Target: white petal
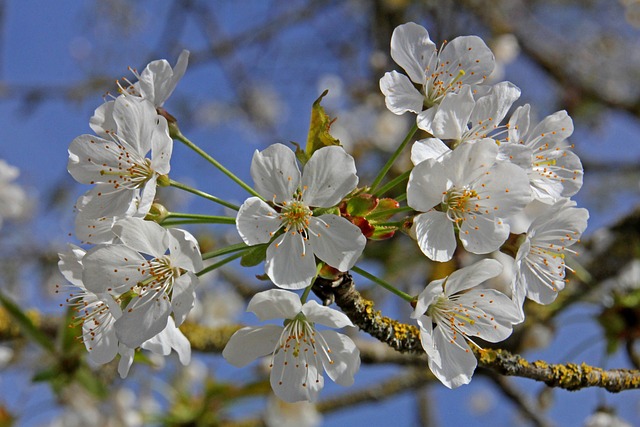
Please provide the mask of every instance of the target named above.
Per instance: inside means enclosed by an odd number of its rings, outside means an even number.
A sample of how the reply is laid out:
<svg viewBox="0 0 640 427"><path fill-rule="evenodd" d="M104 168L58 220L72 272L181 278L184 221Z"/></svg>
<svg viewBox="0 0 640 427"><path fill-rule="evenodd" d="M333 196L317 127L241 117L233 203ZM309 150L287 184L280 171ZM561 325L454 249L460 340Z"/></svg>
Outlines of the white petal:
<svg viewBox="0 0 640 427"><path fill-rule="evenodd" d="M500 82L493 86L489 95L479 98L470 117L472 127L477 126L481 123L487 126L485 131L489 132L497 127L505 116L513 104L520 96L521 92L519 88L510 82Z"/></svg>
<svg viewBox="0 0 640 427"><path fill-rule="evenodd" d="M503 268L501 263L494 259L484 259L476 263L451 273L446 281L445 288L445 292L447 296L472 288L489 279L497 276L502 272Z"/></svg>
<svg viewBox="0 0 640 427"><path fill-rule="evenodd" d="M407 189L407 204L414 209L421 212L426 212L442 202L443 192L447 191L452 182L448 178L447 170L440 162L433 159L429 159L420 163L414 167L410 174Z"/></svg>
<svg viewBox="0 0 640 427"><path fill-rule="evenodd" d="M474 183L474 186L485 200L480 200L479 204L488 209L492 215L502 218L506 218L522 210L532 200L528 176L521 168L513 164L502 162L498 162L485 174Z"/></svg>
<svg viewBox="0 0 640 427"><path fill-rule="evenodd" d="M510 336L512 332L512 325L520 322L518 311L510 298L496 290L492 289L472 289L458 298L457 302L466 308L465 315L469 317L470 321L460 320L457 327L471 338L477 337L490 342L499 342L504 340Z"/></svg>
<svg viewBox="0 0 640 427"><path fill-rule="evenodd" d="M421 344L427 355L428 356L429 364L434 364L438 366L442 365L440 353L435 343L433 333L434 332L432 319L428 316L422 315L416 319L420 329L420 336Z"/></svg>
<svg viewBox="0 0 640 427"><path fill-rule="evenodd" d="M65 278L71 284L80 288L84 288L84 285L82 281L82 273L83 269L82 260L86 252L85 250L75 245L69 244L68 250L57 255L59 256L58 269Z"/></svg>
<svg viewBox="0 0 640 427"><path fill-rule="evenodd" d="M429 368L442 383L449 388L455 388L470 382L474 371L477 365L477 360L464 339L459 333L454 338L452 334L448 332L448 325L438 325L433 332L434 349L436 348L440 356L440 364L436 363L436 359L429 357Z"/></svg>
<svg viewBox="0 0 640 427"><path fill-rule="evenodd" d="M276 319L293 319L302 309L302 305L300 301L300 297L295 293L289 291L278 289L273 289L261 292L254 295L247 307L247 311L254 313L261 321Z"/></svg>
<svg viewBox="0 0 640 427"><path fill-rule="evenodd" d="M464 86L459 93L450 93L446 95L439 105L418 116L417 120L417 124L419 128L427 131L437 138L444 139L452 139L459 140L466 131L470 116L475 104L471 91L470 86Z"/></svg>
<svg viewBox="0 0 640 427"><path fill-rule="evenodd" d="M95 218L85 215L83 211L80 210L76 216L75 223L75 233L77 238L84 243L91 244L108 243L112 243L116 236L112 231L112 227L117 218L115 217L103 217Z"/></svg>
<svg viewBox="0 0 640 427"><path fill-rule="evenodd" d="M250 246L269 242L275 233L282 225L282 221L276 211L263 201L256 197L251 197L242 204L238 212L236 220L236 227L241 237L246 244Z"/></svg>
<svg viewBox="0 0 640 427"><path fill-rule="evenodd" d="M113 118L113 112L115 101L111 100L102 104L95 110L93 115L90 119L90 127L96 134L103 138L110 138L108 133L116 133L117 127L115 120Z"/></svg>
<svg viewBox="0 0 640 427"><path fill-rule="evenodd" d="M118 353L118 341L112 324L106 326L97 324L91 320L84 321L82 328L84 343L89 353L89 358L97 364L104 364L113 360ZM111 322L114 321L111 317Z"/></svg>
<svg viewBox="0 0 640 427"><path fill-rule="evenodd" d="M294 402L305 400L313 402L317 400L319 392L324 387L324 379L322 376L322 366L318 365L320 361L316 357L308 356L301 351L300 356L296 357L293 353L292 349L282 349L276 353L273 359L273 364L270 376L270 383L275 394L281 399L287 402Z"/></svg>
<svg viewBox="0 0 640 427"><path fill-rule="evenodd" d="M482 139L472 142L464 142L454 149L450 156L445 156L442 161L445 169L450 169L447 174L456 186L464 186L483 176L496 162L499 148L493 139Z"/></svg>
<svg viewBox="0 0 640 427"><path fill-rule="evenodd" d="M295 155L293 151L284 145L279 143L269 146L265 150L255 152L252 160L251 169L251 175L254 181L257 192L267 200L274 201L278 203L286 202L291 200L298 187L300 180L300 172L297 165Z"/></svg>
<svg viewBox="0 0 640 427"><path fill-rule="evenodd" d="M366 243L366 239L359 228L344 218L331 214L328 214L317 217L311 217L309 223L309 229L310 233L309 238L313 252L317 257L331 266L341 271L346 271L354 265L364 249Z"/></svg>
<svg viewBox="0 0 640 427"><path fill-rule="evenodd" d="M414 165L416 165L427 159L438 159L444 154L451 151L447 145L438 138L426 138L428 139L419 140L414 143L411 150L411 160Z"/></svg>
<svg viewBox="0 0 640 427"><path fill-rule="evenodd" d="M143 343L141 347L154 353L165 356L169 355L172 349L175 350L178 355L180 361L183 365L187 365L190 361L191 357L191 348L190 343L183 333L179 330L171 317L169 317L168 320L167 325L163 331L149 340Z"/></svg>
<svg viewBox="0 0 640 427"><path fill-rule="evenodd" d="M123 312L123 315L115 321L116 334L119 340L128 347L133 348L139 347L142 343L150 339L165 329L171 309L171 306L167 299L158 295L155 291L151 290L141 296L134 298Z"/></svg>
<svg viewBox="0 0 640 427"><path fill-rule="evenodd" d="M172 290L171 306L175 319L175 323L179 326L182 324L193 307L195 303L195 287L199 279L193 272L188 272L175 279Z"/></svg>
<svg viewBox="0 0 640 427"><path fill-rule="evenodd" d="M330 378L336 383L343 386L351 386L354 382L354 376L360 368L360 354L354 342L348 336L336 332L332 330L327 330L318 332L322 337L330 350L328 354L321 352L324 368Z"/></svg>
<svg viewBox="0 0 640 427"><path fill-rule="evenodd" d="M358 182L354 159L342 147L334 146L328 146L315 151L305 166L302 175L303 199L306 205L317 207L334 207L349 193L355 188Z"/></svg>
<svg viewBox="0 0 640 427"><path fill-rule="evenodd" d="M395 71L385 73L385 74L380 80L379 84L381 92L384 94L386 107L394 114L400 115L408 111L413 112L417 114L423 110L424 96L415 88L410 80L406 76Z"/></svg>
<svg viewBox="0 0 640 427"><path fill-rule="evenodd" d="M180 55L173 70L166 60L158 60L150 62L140 76L140 87L142 94L153 103L156 107L161 107L170 96L176 87L178 82L183 76L186 70L188 64L189 50L183 50Z"/></svg>
<svg viewBox="0 0 640 427"><path fill-rule="evenodd" d="M443 285L445 282L446 278L431 281L418 296L414 310L411 315L411 318L419 320L426 312L431 304L444 293Z"/></svg>
<svg viewBox="0 0 640 427"><path fill-rule="evenodd" d="M124 217L131 212L135 202L136 202L137 190L131 190L114 188L112 184L98 184L93 188L79 198L76 203L76 207L85 220L96 220L102 218Z"/></svg>
<svg viewBox="0 0 640 427"><path fill-rule="evenodd" d="M302 311L309 322L320 324L334 328L342 328L348 326L354 326L349 318L343 312L320 305L315 300L310 300L303 305Z"/></svg>
<svg viewBox="0 0 640 427"><path fill-rule="evenodd" d="M425 28L412 22L409 22L398 26L394 30L391 39L391 56L395 62L405 70L413 82L419 84L424 84L425 80L425 70L431 58L436 52L436 45L430 40L428 32Z"/></svg>
<svg viewBox="0 0 640 427"><path fill-rule="evenodd" d="M105 182L113 177L108 177L101 171L116 171L128 168L129 163L125 163L124 168L120 157L123 151L133 151L133 148L125 145L121 146L114 141L106 140L97 136L86 134L76 137L71 143L68 150L69 156L67 169L76 181L85 184L93 184L99 182Z"/></svg>
<svg viewBox="0 0 640 427"><path fill-rule="evenodd" d="M246 327L239 330L233 334L222 353L223 356L228 362L237 367L243 367L259 357L272 353L276 347L280 336L284 327L273 325L266 325L259 327Z"/></svg>
<svg viewBox="0 0 640 427"><path fill-rule="evenodd" d="M296 232L290 231L276 239L267 249L265 267L265 272L276 286L286 289L301 289L308 286L316 273L316 264L315 259L311 245L308 240L303 240L302 236Z"/></svg>
<svg viewBox="0 0 640 427"><path fill-rule="evenodd" d="M165 175L169 173L170 169L170 162L173 146L173 141L169 135L168 124L166 119L161 116L156 116L156 123L151 137L152 143L151 168L158 174Z"/></svg>
<svg viewBox="0 0 640 427"><path fill-rule="evenodd" d="M495 59L492 52L486 45L482 39L476 36L461 36L454 39L445 45L439 56L440 64L451 64L447 69L448 73L458 76L459 70L464 70L464 74L460 77L459 81L468 84L473 84L480 83L493 71L495 64Z"/></svg>
<svg viewBox="0 0 640 427"><path fill-rule="evenodd" d="M144 277L140 271L141 266L146 265L147 261L138 252L123 245L100 245L92 248L87 252L83 259L83 271L82 280L86 288L94 293L115 292L124 292L137 284Z"/></svg>
<svg viewBox="0 0 640 427"><path fill-rule="evenodd" d="M120 140L125 142L132 147L140 156L144 156L151 150L153 137L157 121L157 113L153 104L146 100L135 96L122 96L116 98L114 107L113 116L117 126L117 135Z"/></svg>
<svg viewBox="0 0 640 427"><path fill-rule="evenodd" d="M451 259L457 245L455 237L453 224L446 215L445 213L437 211L430 211L414 217L414 225L418 245L424 254L431 259L435 261L444 262Z"/></svg>
<svg viewBox="0 0 640 427"><path fill-rule="evenodd" d="M119 352L121 356L118 365L118 372L121 378L125 378L128 374L130 368L133 362L134 356L134 350L129 348L122 344L120 344L119 348Z"/></svg>
<svg viewBox="0 0 640 427"><path fill-rule="evenodd" d="M152 221L146 221L140 218L135 218L131 217L118 220L113 227L113 231L121 240L123 244L139 252L154 256L155 258L159 258L163 256L168 248L166 243L167 229Z"/></svg>
<svg viewBox="0 0 640 427"><path fill-rule="evenodd" d="M470 213L460 227L459 238L466 250L476 254L484 254L492 252L499 249L509 236L509 225L501 219L488 215L471 215Z"/></svg>
<svg viewBox="0 0 640 427"><path fill-rule="evenodd" d="M198 242L195 237L185 230L179 229L168 229L168 244L170 253L171 265L174 266L179 267L191 272L197 272L203 269L203 264Z"/></svg>

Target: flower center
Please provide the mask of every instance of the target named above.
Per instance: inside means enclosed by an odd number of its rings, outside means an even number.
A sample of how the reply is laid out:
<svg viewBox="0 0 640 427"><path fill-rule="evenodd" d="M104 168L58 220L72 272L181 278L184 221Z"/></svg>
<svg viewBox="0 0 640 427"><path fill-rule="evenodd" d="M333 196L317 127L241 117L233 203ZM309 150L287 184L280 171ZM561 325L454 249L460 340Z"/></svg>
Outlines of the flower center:
<svg viewBox="0 0 640 427"><path fill-rule="evenodd" d="M301 201L294 200L290 202L284 202L281 209L280 218L285 228L285 232L292 230L299 232L302 232L306 230L309 224L309 220L313 214L310 208Z"/></svg>
<svg viewBox="0 0 640 427"><path fill-rule="evenodd" d="M465 220L465 216L471 212L479 212L479 205L472 202L472 199L479 199L478 193L475 190L467 188L458 188L454 187L443 193L443 200L441 204L442 209L447 215L449 219L458 225Z"/></svg>

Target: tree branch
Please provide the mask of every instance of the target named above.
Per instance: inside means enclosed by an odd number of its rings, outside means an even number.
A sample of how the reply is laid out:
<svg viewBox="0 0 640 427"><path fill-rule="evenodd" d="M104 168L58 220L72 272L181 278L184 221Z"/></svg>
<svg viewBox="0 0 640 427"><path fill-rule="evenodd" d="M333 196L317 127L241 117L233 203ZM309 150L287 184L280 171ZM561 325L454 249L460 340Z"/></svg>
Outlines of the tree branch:
<svg viewBox="0 0 640 427"><path fill-rule="evenodd" d="M588 387L600 387L612 392L640 388L640 371L623 369L605 370L585 364L550 364L544 361L530 362L520 356L498 349L479 349L473 347L480 366L488 368L502 375L523 377L543 382L549 386L571 390L576 390ZM357 327L400 352L417 354L424 353L420 343L419 330L416 326L404 324L384 316L373 308L373 302L364 299L355 288L351 274L344 273L340 280L334 281L318 278L315 283L313 290L325 303L335 302Z"/></svg>

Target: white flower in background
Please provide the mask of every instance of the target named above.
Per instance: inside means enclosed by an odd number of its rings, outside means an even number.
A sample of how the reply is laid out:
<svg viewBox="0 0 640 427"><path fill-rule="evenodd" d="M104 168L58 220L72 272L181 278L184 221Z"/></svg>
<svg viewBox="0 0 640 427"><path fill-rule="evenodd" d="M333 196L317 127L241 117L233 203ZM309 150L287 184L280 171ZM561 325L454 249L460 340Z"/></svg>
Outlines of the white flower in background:
<svg viewBox="0 0 640 427"><path fill-rule="evenodd" d="M294 152L283 144L274 144L261 152L256 151L252 159L251 172L258 193L273 204L274 208L257 197L251 197L244 202L237 215L237 229L244 242L249 246L271 242L266 253L265 271L276 286L291 289L300 289L309 285L316 274L316 263L314 255L329 265L341 271L346 271L352 267L364 249L366 239L359 228L340 216L329 214L315 216L312 207L330 208L335 206L356 187L358 181L354 159L340 147L332 146L318 149L306 164L301 175ZM271 241L279 230L285 231Z"/></svg>
<svg viewBox="0 0 640 427"><path fill-rule="evenodd" d="M315 404L307 401L291 402L286 402L274 396L268 399L266 410L264 416L264 421L267 427L319 427L322 421L322 416L318 411Z"/></svg>
<svg viewBox="0 0 640 427"><path fill-rule="evenodd" d="M27 197L25 192L21 186L12 183L19 175L19 169L9 164L0 158L0 227L4 219L20 218L27 209Z"/></svg>
<svg viewBox="0 0 640 427"><path fill-rule="evenodd" d="M97 294L108 293L127 303L120 316L115 323L116 335L119 341L132 348L138 347L148 340L155 344L154 337L164 331L172 312L177 326L182 323L193 306L198 278L195 273L202 269L202 260L196 239L186 231L178 229L166 229L155 223L137 218L126 218L116 222L113 229L121 244L99 245L89 250L84 257L82 279L86 288Z"/></svg>
<svg viewBox="0 0 640 427"><path fill-rule="evenodd" d="M497 161L498 145L491 139L483 139L472 143L468 142L443 155L441 159L429 159L418 164L411 172L407 189L407 202L410 207L423 213L414 218L414 229L418 244L423 252L433 261L448 261L453 255L456 245L456 230L465 249L476 254L488 253L498 249L509 235L509 228L504 219L523 209L530 200L529 183L525 172L516 165Z"/></svg>
<svg viewBox="0 0 640 427"><path fill-rule="evenodd" d="M331 308L322 306L313 300L302 304L295 293L278 289L257 293L249 303L247 310L253 312L262 321L276 319L285 319L284 326L272 325L242 328L231 337L223 352L225 359L235 366L242 367L261 356L272 354L270 382L276 396L285 401L292 402L305 400L314 402L324 385L323 369L334 382L344 386L352 385L360 364L359 352L352 340L345 335L329 330L317 331L314 325L319 324L334 328L341 328L354 325L345 314Z"/></svg>
<svg viewBox="0 0 640 427"><path fill-rule="evenodd" d="M85 134L74 139L69 148L68 172L80 183L95 185L95 187L80 198L76 206L82 220L76 223L78 236L95 237L96 222L109 221L113 218L133 215L144 216L148 212L156 194L156 187L158 178L169 173L173 143L169 135L166 120L156 114L154 106L143 99L131 97L122 97L115 100L114 117L118 130L107 139ZM151 159L145 157L151 151Z"/></svg>
<svg viewBox="0 0 640 427"><path fill-rule="evenodd" d="M119 354L120 358L118 366L118 371L121 377L126 377L133 361L135 347L130 347L119 341L116 333L115 322L122 317L121 300L115 298L107 292L96 294L86 288L82 280L83 268L83 260L86 254L84 250L70 244L70 250L59 254L60 259L58 265L60 271L68 282L76 288L66 301L77 310L73 322L82 323L82 339L89 354L89 359L96 364L104 364L110 362ZM171 317L165 329L152 339L141 344L142 348L166 356L173 349L178 353L181 363L186 364L190 361L190 345L188 341L175 325Z"/></svg>
<svg viewBox="0 0 640 427"><path fill-rule="evenodd" d="M130 96L139 97L147 100L156 108L161 108L173 92L179 81L183 76L188 65L189 51L183 49L174 68L173 69L167 61L163 59L150 62L139 75L136 70L132 70L135 76L138 80L134 83L129 83L128 87L120 87L120 91L125 97ZM117 131L117 124L114 118L115 101L111 100L98 107L90 120L90 126L99 136L104 136Z"/></svg>
<svg viewBox="0 0 640 427"><path fill-rule="evenodd" d="M520 166L528 172L533 198L548 204L552 204L562 198L570 197L578 192L583 182L583 169L579 157L571 151L566 139L573 133L573 123L566 111L559 111L547 117L534 127L530 123L530 108L528 104L518 108L510 118L508 126L508 140L502 142L500 149L500 156Z"/></svg>
<svg viewBox="0 0 640 427"><path fill-rule="evenodd" d="M395 114L402 114L408 111L418 114L419 127L423 116L430 108L438 106L448 94L456 93L464 86L482 83L492 71L494 67L494 57L490 50L480 38L475 36L458 37L445 45L439 53L429 37L428 31L420 25L411 22L399 26L394 30L391 41L391 56L398 65L404 69L408 77L396 71L387 72L380 80L380 88L385 97L385 102L388 109Z"/></svg>
<svg viewBox="0 0 640 427"><path fill-rule="evenodd" d="M584 427L632 427L632 425L623 419L617 416L611 409L607 408L599 408L598 410L587 418L584 423Z"/></svg>
<svg viewBox="0 0 640 427"><path fill-rule="evenodd" d="M497 260L486 259L477 263L454 272L446 278L431 282L418 297L412 318L416 319L420 328L421 343L428 356L429 369L446 387L453 388L469 383L477 365L477 361L469 345L475 337L490 342L501 342L512 333L512 325L519 322L518 309L507 296L493 289L473 289L481 283L500 274L503 268Z"/></svg>
<svg viewBox="0 0 640 427"><path fill-rule="evenodd" d="M575 207L576 203L568 199L563 199L548 207L546 211L535 219L529 227L525 239L520 246L515 258L515 274L512 284L512 297L520 312L521 318L525 319L522 307L526 297L540 304L549 304L554 301L558 293L565 287L565 253L576 253L568 247L576 243L586 228L589 215L587 209Z"/></svg>

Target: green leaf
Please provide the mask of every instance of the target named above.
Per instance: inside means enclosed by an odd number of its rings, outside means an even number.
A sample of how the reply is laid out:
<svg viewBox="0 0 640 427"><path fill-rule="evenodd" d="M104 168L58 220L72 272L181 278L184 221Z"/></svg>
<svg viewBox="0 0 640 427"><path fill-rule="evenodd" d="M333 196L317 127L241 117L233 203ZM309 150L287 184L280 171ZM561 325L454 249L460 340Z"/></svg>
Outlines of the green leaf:
<svg viewBox="0 0 640 427"><path fill-rule="evenodd" d="M347 213L351 216L364 216L371 212L377 207L379 200L376 196L369 194L361 194L351 198L347 203L346 209Z"/></svg>
<svg viewBox="0 0 640 427"><path fill-rule="evenodd" d="M20 307L8 298L0 291L0 304L6 309L9 314L18 324L22 330L23 334L39 345L45 350L52 354L55 353L55 346L53 340L43 333L24 312Z"/></svg>
<svg viewBox="0 0 640 427"><path fill-rule="evenodd" d="M340 142L329 133L331 125L334 120L329 117L320 103L322 99L329 92L326 89L313 104L312 108L310 124L305 153L307 159L311 157L316 150L328 146L339 146ZM297 154L300 161L304 164L306 161L301 160L299 155Z"/></svg>
<svg viewBox="0 0 640 427"><path fill-rule="evenodd" d="M240 264L244 267L251 267L259 264L265 260L268 244L261 244L253 247L245 252L241 259L241 263Z"/></svg>

